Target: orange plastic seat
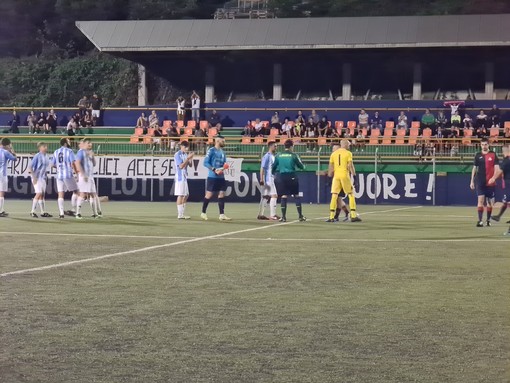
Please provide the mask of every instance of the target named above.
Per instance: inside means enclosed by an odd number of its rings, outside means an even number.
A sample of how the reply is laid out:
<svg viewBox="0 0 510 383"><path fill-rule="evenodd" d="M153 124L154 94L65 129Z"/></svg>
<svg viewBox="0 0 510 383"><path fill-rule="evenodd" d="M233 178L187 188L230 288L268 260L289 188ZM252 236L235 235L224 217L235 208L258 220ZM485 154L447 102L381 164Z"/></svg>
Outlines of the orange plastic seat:
<svg viewBox="0 0 510 383"><path fill-rule="evenodd" d="M348 121L347 124L347 129L349 130L349 134L352 136L354 136L356 127L357 125L356 121ZM366 131L365 134L366 136Z"/></svg>
<svg viewBox="0 0 510 383"><path fill-rule="evenodd" d="M189 127L188 127L184 128L184 130L183 135L188 136L194 135L193 134L193 128Z"/></svg>
<svg viewBox="0 0 510 383"><path fill-rule="evenodd" d="M369 145L377 145L379 142L380 130L378 129L372 129L369 141Z"/></svg>
<svg viewBox="0 0 510 383"><path fill-rule="evenodd" d="M277 136L279 134L279 130L275 128L271 128L270 132L270 136Z"/></svg>
<svg viewBox="0 0 510 383"><path fill-rule="evenodd" d="M490 128L489 137L490 135L490 141L491 143L498 142L499 132L500 134L499 128L495 127L494 128Z"/></svg>
<svg viewBox="0 0 510 383"><path fill-rule="evenodd" d="M318 141L318 145L327 145L327 138L325 137L319 137L317 141Z"/></svg>
<svg viewBox="0 0 510 383"><path fill-rule="evenodd" d="M143 128L135 128L134 132L134 136L142 136L143 134Z"/></svg>
<svg viewBox="0 0 510 383"><path fill-rule="evenodd" d="M429 128L424 128L422 134L423 138L430 138L432 135L432 130Z"/></svg>
<svg viewBox="0 0 510 383"><path fill-rule="evenodd" d="M180 120L176 121L176 123L178 128L183 128L184 126L184 122L183 120Z"/></svg>
<svg viewBox="0 0 510 383"><path fill-rule="evenodd" d="M404 129L398 129L397 132L396 137L395 144L400 145L404 145L405 143L405 138L406 130Z"/></svg>
<svg viewBox="0 0 510 383"><path fill-rule="evenodd" d="M254 143L257 144L263 144L264 142L264 137L259 136L254 138Z"/></svg>
<svg viewBox="0 0 510 383"><path fill-rule="evenodd" d="M251 137L245 136L246 137L242 137L242 139L241 143L244 144L251 144Z"/></svg>
<svg viewBox="0 0 510 383"><path fill-rule="evenodd" d="M172 123L172 121L170 120L164 120L163 123L163 130L166 130L171 127Z"/></svg>
<svg viewBox="0 0 510 383"><path fill-rule="evenodd" d="M394 121L386 121L385 125L385 129L394 129L395 126Z"/></svg>
<svg viewBox="0 0 510 383"><path fill-rule="evenodd" d="M196 128L196 121L194 120L188 120L187 123L187 128Z"/></svg>
<svg viewBox="0 0 510 383"><path fill-rule="evenodd" d="M408 140L408 144L412 145L416 145L417 140L419 133L419 127L411 127Z"/></svg>
<svg viewBox="0 0 510 383"><path fill-rule="evenodd" d="M420 128L421 124L420 126L420 121L412 121L411 124L411 128Z"/></svg>
<svg viewBox="0 0 510 383"><path fill-rule="evenodd" d="M462 144L465 145L471 145L471 141L473 133L474 132L470 129L466 129L465 131L464 129L464 135L462 139Z"/></svg>
<svg viewBox="0 0 510 383"><path fill-rule="evenodd" d="M204 130L206 130L209 126L209 122L206 120L201 120L199 124L200 128Z"/></svg>
<svg viewBox="0 0 510 383"><path fill-rule="evenodd" d="M208 131L208 137L213 137L217 135L218 133L217 128L210 128Z"/></svg>
<svg viewBox="0 0 510 383"><path fill-rule="evenodd" d="M136 135L132 135L130 138L130 143L139 143L140 139L140 136Z"/></svg>
<svg viewBox="0 0 510 383"><path fill-rule="evenodd" d="M393 129L393 127L388 127L388 125L385 126L387 126L384 130L382 144L383 144L387 145L392 143Z"/></svg>

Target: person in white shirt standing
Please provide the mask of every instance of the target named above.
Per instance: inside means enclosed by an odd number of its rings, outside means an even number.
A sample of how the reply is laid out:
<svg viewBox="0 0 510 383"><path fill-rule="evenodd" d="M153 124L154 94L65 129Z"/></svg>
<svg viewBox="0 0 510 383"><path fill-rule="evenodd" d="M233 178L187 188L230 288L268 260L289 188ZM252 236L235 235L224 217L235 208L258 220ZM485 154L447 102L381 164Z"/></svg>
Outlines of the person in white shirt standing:
<svg viewBox="0 0 510 383"><path fill-rule="evenodd" d="M181 96L179 96L176 101L177 105L177 120L184 120L185 112L185 99Z"/></svg>
<svg viewBox="0 0 510 383"><path fill-rule="evenodd" d="M193 90L193 92L191 96L191 106L192 120L196 121L198 126L198 124L200 120L200 98L198 94L197 94L195 90Z"/></svg>
<svg viewBox="0 0 510 383"><path fill-rule="evenodd" d="M31 176L33 186L35 191L35 195L33 201L30 216L34 218L38 218L36 211L38 205L41 213L41 217L49 218L53 217L45 211L45 197L47 182L47 173L50 162L47 152L48 147L46 143L40 141L37 145L39 151L32 159L29 169Z"/></svg>
<svg viewBox="0 0 510 383"><path fill-rule="evenodd" d="M97 200L98 202L97 192L93 176L94 176L94 167L96 164L95 158L92 149L92 143L90 139L84 138L80 143L80 149L77 154L76 158L79 163L80 172L78 178L78 186L80 194L77 201L76 216L77 219L82 219L81 210L83 201L87 198L89 199L93 214L92 218L100 218Z"/></svg>
<svg viewBox="0 0 510 383"><path fill-rule="evenodd" d="M61 147L54 152L52 162L52 166L57 168L57 183L59 218L63 219L65 214L72 216L75 216L78 196L78 186L74 177L73 170L79 174L80 172L79 164L72 149L70 149L70 140L67 138L61 138L60 143ZM64 194L69 191L73 193L71 201L72 210L68 211L64 211Z"/></svg>
<svg viewBox="0 0 510 383"><path fill-rule="evenodd" d="M174 169L175 173L174 184L174 195L177 196L177 203L178 219L188 220L190 217L185 215L186 203L189 195L189 191L187 179L188 175L187 168L194 155L192 152L188 153L189 147L189 143L183 140L180 144L180 150L175 153L174 158Z"/></svg>
<svg viewBox="0 0 510 383"><path fill-rule="evenodd" d="M16 155L11 145L11 142L9 138L3 138L0 142L0 217L6 217L9 215L4 210L4 202L5 194L8 189L7 164L8 161L16 161Z"/></svg>
<svg viewBox="0 0 510 383"><path fill-rule="evenodd" d="M260 171L260 185L262 186L261 195L261 199L259 207L259 212L257 218L259 220L272 220L276 221L280 218L276 215L277 201L278 196L272 172L272 166L274 162L276 150L276 144L273 140L268 143L268 151L262 159ZM270 210L270 217L268 218L264 215L265 207L269 204Z"/></svg>

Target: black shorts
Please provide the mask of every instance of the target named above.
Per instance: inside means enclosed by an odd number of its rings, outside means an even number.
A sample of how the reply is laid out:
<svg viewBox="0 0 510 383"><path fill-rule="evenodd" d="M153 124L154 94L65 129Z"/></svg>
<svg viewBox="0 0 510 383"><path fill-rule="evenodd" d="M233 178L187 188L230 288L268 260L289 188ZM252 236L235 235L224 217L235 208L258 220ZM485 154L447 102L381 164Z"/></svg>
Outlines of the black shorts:
<svg viewBox="0 0 510 383"><path fill-rule="evenodd" d="M294 174L280 174L277 178L276 187L279 196L287 195L285 196L292 195L296 196L299 195L299 184L298 177Z"/></svg>
<svg viewBox="0 0 510 383"><path fill-rule="evenodd" d="M208 178L207 179L207 183L206 190L209 192L216 192L225 191L226 189L226 183L225 178L214 178L210 177Z"/></svg>
<svg viewBox="0 0 510 383"><path fill-rule="evenodd" d="M503 190L503 203L510 203L510 180L506 181L505 179L505 187Z"/></svg>
<svg viewBox="0 0 510 383"><path fill-rule="evenodd" d="M480 183L476 185L476 188L477 196L485 196L485 197L490 199L495 198L495 186L488 186L484 183Z"/></svg>

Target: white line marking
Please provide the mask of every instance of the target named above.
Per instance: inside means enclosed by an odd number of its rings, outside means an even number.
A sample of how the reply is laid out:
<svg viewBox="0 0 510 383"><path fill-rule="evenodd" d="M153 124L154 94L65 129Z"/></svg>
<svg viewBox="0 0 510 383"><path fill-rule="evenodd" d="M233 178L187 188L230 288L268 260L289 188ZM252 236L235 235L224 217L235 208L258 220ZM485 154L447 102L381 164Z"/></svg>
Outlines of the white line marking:
<svg viewBox="0 0 510 383"><path fill-rule="evenodd" d="M131 235L118 235L100 234L78 233L58 233L58 236L88 237L93 237L116 238L136 238L159 239L191 239L198 238L200 237L182 236L153 236ZM56 235L55 233L43 232L0 232L0 234L9 235L38 235L42 236L47 235L51 236Z"/></svg>
<svg viewBox="0 0 510 383"><path fill-rule="evenodd" d="M371 211L363 213L359 213L360 215L360 216L369 214L386 213L392 212L405 210L418 209L424 207L420 205L421 206L405 207L393 209L383 210L379 210Z"/></svg>
<svg viewBox="0 0 510 383"><path fill-rule="evenodd" d="M274 241L278 242L282 241L297 242L353 242L353 244L368 242L402 242L406 243L413 242L489 242L506 241L510 240L503 237L499 238L459 239L417 239L388 239L344 238L276 238L234 237L230 238L221 238L222 240L243 241L257 241L261 242L268 241Z"/></svg>
<svg viewBox="0 0 510 383"><path fill-rule="evenodd" d="M24 269L8 272L0 274L0 277L4 277L52 269L96 261L104 259L133 254L148 251L196 242L206 240L216 239L221 237L265 229L272 228L279 226L288 225L299 221L292 221L288 222L268 225L219 234L203 237L198 237L165 244L152 246L126 251L120 252L84 259L65 262L39 267Z"/></svg>

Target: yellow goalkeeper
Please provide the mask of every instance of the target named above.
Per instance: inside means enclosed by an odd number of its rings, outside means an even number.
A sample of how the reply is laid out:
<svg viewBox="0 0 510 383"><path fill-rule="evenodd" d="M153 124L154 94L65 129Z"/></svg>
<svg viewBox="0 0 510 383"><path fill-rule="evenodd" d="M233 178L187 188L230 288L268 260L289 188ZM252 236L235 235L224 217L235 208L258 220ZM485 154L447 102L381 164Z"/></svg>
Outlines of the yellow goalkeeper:
<svg viewBox="0 0 510 383"><path fill-rule="evenodd" d="M356 177L355 169L353 163L352 153L348 149L350 145L349 140L343 139L340 143L340 148L333 152L331 155L329 163L328 176L333 177L331 190L330 217L329 222L334 222L334 218L337 207L339 193L344 192L348 197L350 212L350 218L351 222L361 222L361 221L356 212L356 204L351 177Z"/></svg>

